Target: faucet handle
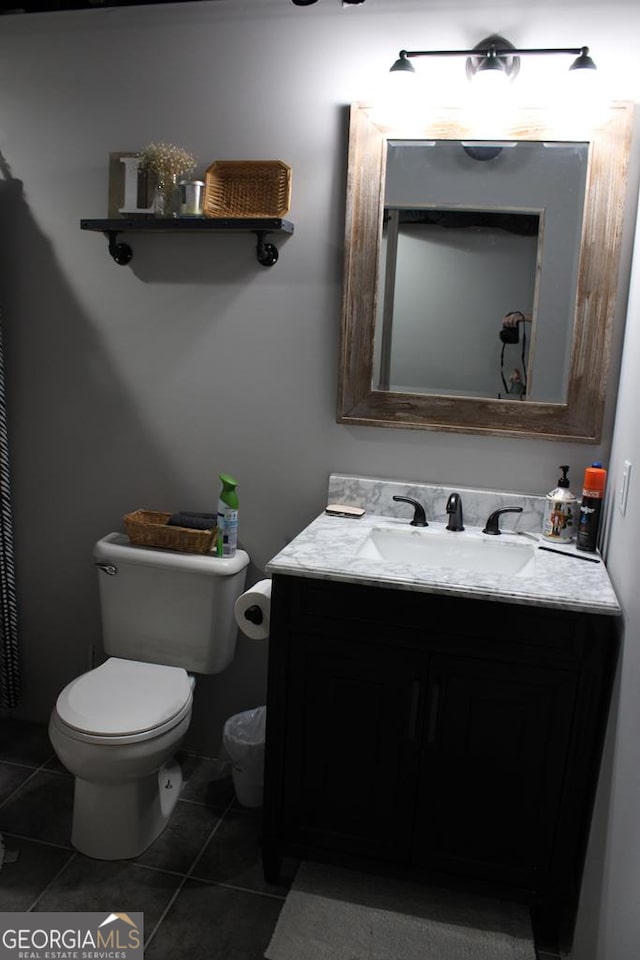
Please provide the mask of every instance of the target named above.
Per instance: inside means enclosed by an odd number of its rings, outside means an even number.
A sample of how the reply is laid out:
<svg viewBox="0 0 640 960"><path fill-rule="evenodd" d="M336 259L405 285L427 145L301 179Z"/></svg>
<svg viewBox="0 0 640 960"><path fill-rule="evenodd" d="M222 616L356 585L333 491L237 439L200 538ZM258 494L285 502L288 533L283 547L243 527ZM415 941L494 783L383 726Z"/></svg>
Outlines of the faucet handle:
<svg viewBox="0 0 640 960"><path fill-rule="evenodd" d="M397 502L405 502L414 506L414 516L410 523L411 526L424 527L428 526L424 508L419 502L413 499L394 495L392 499Z"/></svg>
<svg viewBox="0 0 640 960"><path fill-rule="evenodd" d="M498 509L491 513L487 520L486 525L482 532L485 534L496 535L500 535L501 531L499 527L499 519L502 514L507 513L521 513L524 509L521 507L508 507Z"/></svg>

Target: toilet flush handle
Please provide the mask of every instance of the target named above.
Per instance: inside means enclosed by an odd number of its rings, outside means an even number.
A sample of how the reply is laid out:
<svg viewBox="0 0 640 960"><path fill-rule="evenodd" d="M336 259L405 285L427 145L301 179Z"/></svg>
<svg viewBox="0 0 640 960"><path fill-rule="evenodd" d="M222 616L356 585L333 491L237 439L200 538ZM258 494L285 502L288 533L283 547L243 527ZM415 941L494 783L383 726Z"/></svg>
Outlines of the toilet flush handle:
<svg viewBox="0 0 640 960"><path fill-rule="evenodd" d="M96 562L96 566L103 571L109 575L113 576L117 574L117 567L113 564L106 563Z"/></svg>

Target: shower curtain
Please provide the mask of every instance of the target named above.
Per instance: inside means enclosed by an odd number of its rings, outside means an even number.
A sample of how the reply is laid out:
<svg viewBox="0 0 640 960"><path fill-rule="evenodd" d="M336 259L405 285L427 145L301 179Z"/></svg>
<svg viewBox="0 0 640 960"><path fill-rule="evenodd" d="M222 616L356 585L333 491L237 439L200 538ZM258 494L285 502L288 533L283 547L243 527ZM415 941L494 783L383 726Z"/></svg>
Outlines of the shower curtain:
<svg viewBox="0 0 640 960"><path fill-rule="evenodd" d="M18 627L13 548L11 500L5 394L4 357L2 334L2 322L0 316L0 714L16 706L18 701L20 681L18 647Z"/></svg>

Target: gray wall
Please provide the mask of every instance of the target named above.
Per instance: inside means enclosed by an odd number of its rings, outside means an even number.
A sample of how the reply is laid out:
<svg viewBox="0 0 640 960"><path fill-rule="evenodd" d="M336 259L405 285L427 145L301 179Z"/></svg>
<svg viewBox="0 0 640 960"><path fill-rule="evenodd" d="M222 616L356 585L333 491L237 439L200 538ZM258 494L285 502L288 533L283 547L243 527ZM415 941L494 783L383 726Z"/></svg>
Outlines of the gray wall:
<svg viewBox="0 0 640 960"><path fill-rule="evenodd" d="M457 143L437 142L433 147L419 149L402 141L388 149L384 202L388 207L437 206L473 209L540 212L539 241L499 231L483 236L479 231L414 228L413 243L409 226L403 226L399 240L396 301L406 292L408 314L434 334L433 351L424 351L419 328L414 335L409 328L400 339L394 323L391 383L430 386L433 392L449 392L434 388L458 386L464 394L495 397L498 390L503 391L499 367L500 341L496 342L501 316L515 308L534 315L534 290L537 276L535 256L541 257L534 325L525 328L528 341L535 344L533 370L528 392L530 400L561 403L566 394L571 345L579 244L587 169L588 145L522 143L488 162L477 162L462 151ZM522 367L520 347L506 349L507 378L514 365ZM434 276L450 278L434 285ZM420 362L426 356L423 379ZM425 245L428 236L432 246L428 251Z"/></svg>
<svg viewBox="0 0 640 960"><path fill-rule="evenodd" d="M640 330L637 320L640 309L640 249L636 249L634 261L619 399L609 479L607 564L624 612L624 635L587 863L576 943L576 957L604 960L636 960L640 947L640 921L638 917L638 891L640 887L640 765L638 761L638 731L640 727L640 706L638 696L640 685L640 606L638 602L638 563L640 536L640 501L638 497L640 478L640 438L637 414L640 404L640 384L637 373L640 354ZM626 513L622 513L620 507L623 466L626 459L632 463Z"/></svg>
<svg viewBox="0 0 640 960"><path fill-rule="evenodd" d="M489 228L458 229L409 224L399 229L390 374L391 389L397 390L496 398L499 392L505 394L500 371L503 345L498 335L504 314L513 308L506 304L520 303L520 309L531 315L534 303L538 239ZM504 349L504 368L506 381L515 367L526 374L530 356L531 324L519 329L520 341ZM536 350L534 365L545 371L544 354ZM556 371L556 398L561 401L562 373ZM522 363L522 330L526 337L525 364ZM528 399L552 399L533 395L529 390Z"/></svg>
<svg viewBox="0 0 640 960"><path fill-rule="evenodd" d="M584 466L599 454L608 462L617 380L615 364L605 437L602 447L337 425L335 416L345 174L346 103L367 98L400 49L424 37L424 46L465 47L496 31L525 46L591 44L599 66L612 79L614 97L640 100L636 47L640 18L638 5L565 2L369 0L361 7L343 8L332 0L304 9L280 0L216 0L201 3L0 18L0 150L14 180L0 184L2 263L0 301L4 309L25 693L20 715L45 721L61 687L89 665L100 643L97 586L91 559L92 543L103 533L122 528L121 515L134 507L205 509L215 503L221 469L239 478L241 542L253 558L252 579L258 579L266 561L323 508L329 471L545 493L557 481L557 463L570 463L577 486ZM280 262L270 270L256 265L251 238L135 238L132 266L120 268L108 257L104 237L79 231L79 219L106 214L108 152L138 149L152 139L175 142L199 154L203 167L215 159L279 158L292 165L294 236L282 245ZM632 732L640 720L632 689L637 669L632 659L609 781L610 795L595 826L586 920L599 922L598 940L584 934L578 960L627 960L640 937L640 923L628 900L637 885L640 843L635 824L640 801ZM225 716L263 701L267 646L241 639L235 664L224 675L198 683L194 745L216 753ZM628 622L637 624L637 602L630 587L625 593ZM619 416L633 418L637 405L634 397L622 401ZM594 850L606 854L606 891ZM623 308L617 320L616 346L621 343ZM536 64L527 64L527 75L539 81ZM624 309L627 269L620 282ZM625 549L634 558L633 538Z"/></svg>

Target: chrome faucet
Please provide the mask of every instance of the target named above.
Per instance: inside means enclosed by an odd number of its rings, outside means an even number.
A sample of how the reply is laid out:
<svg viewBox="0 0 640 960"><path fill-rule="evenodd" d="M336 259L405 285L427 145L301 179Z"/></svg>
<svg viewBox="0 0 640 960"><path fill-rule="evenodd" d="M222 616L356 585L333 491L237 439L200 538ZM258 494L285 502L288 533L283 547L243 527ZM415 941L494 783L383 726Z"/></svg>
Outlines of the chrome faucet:
<svg viewBox="0 0 640 960"><path fill-rule="evenodd" d="M464 531L463 518L462 499L459 493L455 492L449 495L446 507L446 511L449 517L446 529L452 531Z"/></svg>

